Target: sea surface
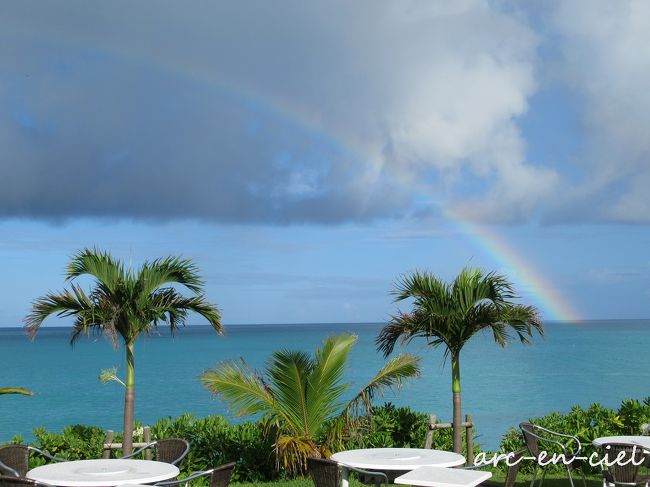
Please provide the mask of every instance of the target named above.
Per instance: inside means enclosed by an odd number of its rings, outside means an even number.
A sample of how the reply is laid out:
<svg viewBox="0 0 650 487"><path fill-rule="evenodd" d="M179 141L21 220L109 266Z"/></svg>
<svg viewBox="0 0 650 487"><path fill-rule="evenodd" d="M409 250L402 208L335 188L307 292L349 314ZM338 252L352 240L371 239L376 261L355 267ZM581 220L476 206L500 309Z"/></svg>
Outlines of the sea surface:
<svg viewBox="0 0 650 487"><path fill-rule="evenodd" d="M465 347L461 356L463 411L473 414L479 436L478 441L484 449L496 448L503 433L524 420L554 411L568 411L572 405L588 406L595 402L616 408L622 399L650 397L650 320L572 322L547 322L545 338L536 338L530 347L515 343L502 350L488 334L475 336ZM154 422L159 418L189 412L196 415L229 414L224 404L203 389L198 379L201 372L225 360L243 357L251 367L262 368L272 351L284 348L314 351L328 335L350 332L358 336L347 373L351 395L369 380L385 361L375 350L374 340L382 324L306 324L302 325L231 325L224 336L218 336L207 326L188 326L173 338L168 333L142 338L136 344L136 417L145 424ZM115 382L103 384L97 379L101 369L118 366L118 375L124 376L124 349L115 351L106 339L99 337L84 339L71 348L68 328L43 327L34 341L29 341L20 328L0 328L0 386L24 386L34 391L34 397L0 395L0 442L21 434L26 441L32 438L31 429L38 426L57 431L70 424L96 425L106 429L121 430L124 389ZM386 401L436 415L447 422L451 420L450 367L443 361L443 349L429 349L416 340L407 350L422 355L423 374L396 394L389 392L378 403Z"/></svg>

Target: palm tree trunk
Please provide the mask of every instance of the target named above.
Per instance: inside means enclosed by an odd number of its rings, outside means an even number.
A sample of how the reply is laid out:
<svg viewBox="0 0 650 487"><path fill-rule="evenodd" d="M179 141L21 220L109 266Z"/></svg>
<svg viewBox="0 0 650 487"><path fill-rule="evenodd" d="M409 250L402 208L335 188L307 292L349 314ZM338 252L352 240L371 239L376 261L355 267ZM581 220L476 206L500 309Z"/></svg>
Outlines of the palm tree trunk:
<svg viewBox="0 0 650 487"><path fill-rule="evenodd" d="M462 447L462 425L461 398L460 365L459 362L459 353L454 353L451 358L452 372L453 413L453 450L457 453L461 453Z"/></svg>
<svg viewBox="0 0 650 487"><path fill-rule="evenodd" d="M134 348L135 342L126 343L126 359L127 365L125 394L124 409L123 440L122 445L123 455L128 455L132 453L133 434L134 424L134 390L135 380L134 357Z"/></svg>

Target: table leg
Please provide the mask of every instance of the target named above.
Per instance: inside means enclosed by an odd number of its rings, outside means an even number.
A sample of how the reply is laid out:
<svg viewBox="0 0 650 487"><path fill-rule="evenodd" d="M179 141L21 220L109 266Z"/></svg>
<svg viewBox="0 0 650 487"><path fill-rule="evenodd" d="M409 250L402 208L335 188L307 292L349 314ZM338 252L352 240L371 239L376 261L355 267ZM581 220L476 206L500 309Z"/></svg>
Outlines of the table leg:
<svg viewBox="0 0 650 487"><path fill-rule="evenodd" d="M349 487L349 469L344 466L342 466L341 471L342 476L341 481L341 487Z"/></svg>

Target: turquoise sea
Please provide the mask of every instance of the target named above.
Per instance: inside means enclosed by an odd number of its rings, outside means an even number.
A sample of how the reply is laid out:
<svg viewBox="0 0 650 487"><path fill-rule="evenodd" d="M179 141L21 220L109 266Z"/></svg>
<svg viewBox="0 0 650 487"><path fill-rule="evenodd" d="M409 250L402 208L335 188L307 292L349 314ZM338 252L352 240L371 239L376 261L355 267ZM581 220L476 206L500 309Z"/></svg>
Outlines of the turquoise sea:
<svg viewBox="0 0 650 487"><path fill-rule="evenodd" d="M585 406L595 402L615 407L625 398L643 398L650 395L650 321L609 321L572 323L552 322L546 323L546 337L536 339L532 347L514 343L503 350L487 335L475 337L465 348L461 358L464 411L473 413L480 437L478 441L485 448L494 448L507 428L529 418L556 410L565 411L575 404ZM228 413L224 405L202 388L197 378L201 372L223 360L243 358L253 367L261 367L272 351L282 348L314 350L327 335L350 331L358 336L347 377L354 386L361 387L385 361L375 350L374 339L382 324L306 324L302 325L228 325L226 336L218 336L207 326L189 326L174 338L165 333L141 339L136 346L136 417L144 423L152 423L158 418L190 412L198 416ZM118 365L118 375L124 372L122 348L117 353L103 337L92 337L70 347L68 328L43 327L33 342L27 339L20 328L0 328L0 386L25 386L35 391L34 397L0 396L0 442L19 434L29 440L32 428L41 425L51 430L61 430L63 426L76 423L94 425L107 429L121 430L123 391L118 383L101 384L98 379L100 370ZM387 393L384 400L434 414L446 420L451 420L450 369L443 361L443 350L424 348L422 343L414 342L408 350L423 355L423 376L409 384L398 394Z"/></svg>

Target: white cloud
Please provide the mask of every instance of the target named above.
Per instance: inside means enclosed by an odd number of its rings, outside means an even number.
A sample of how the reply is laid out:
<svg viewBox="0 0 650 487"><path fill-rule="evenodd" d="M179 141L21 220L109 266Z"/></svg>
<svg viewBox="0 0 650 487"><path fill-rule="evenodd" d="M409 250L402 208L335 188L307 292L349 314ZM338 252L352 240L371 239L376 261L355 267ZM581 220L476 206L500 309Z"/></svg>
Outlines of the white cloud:
<svg viewBox="0 0 650 487"><path fill-rule="evenodd" d="M511 126L503 129L501 133L495 135L492 141L493 147L484 153L482 161L496 173L495 182L487 189L485 197L479 198L468 197L464 202L458 204L452 213L457 217L483 222L488 221L506 223L517 221L525 221L539 209L544 207L548 198L559 186L561 182L558 174L551 170L524 163L524 149L522 140L515 127Z"/></svg>
<svg viewBox="0 0 650 487"><path fill-rule="evenodd" d="M587 133L588 151L585 157L583 169L585 176L584 185L573 192L573 203L582 202L582 218L628 222L650 222L650 202L647 189L650 185L650 138L647 133L650 122L650 38L648 23L650 16L650 2L631 0L612 2L605 0L592 0L586 1L570 0L558 2L554 18L555 26L562 37L560 46L563 54L565 79L584 100L584 122Z"/></svg>
<svg viewBox="0 0 650 487"><path fill-rule="evenodd" d="M482 0L412 2L216 2L202 3L159 1L154 10L148 3L128 2L93 3L84 0L60 5L25 2L13 4L3 13L0 56L8 88L0 96L18 109L2 123L3 168L13 176L0 183L0 200L6 214L38 217L96 215L154 218L195 217L230 221L335 222L407 213L414 194L448 194L453 202L465 196L455 189L464 170L480 181L481 218L520 217L537 205L556 183L556 174L527 164L515 119L527 110L527 100L536 89L534 76L537 36L517 16L501 10L499 3ZM278 156L289 154L291 168L276 164ZM168 191L168 181L182 182L177 191Z"/></svg>
<svg viewBox="0 0 650 487"><path fill-rule="evenodd" d="M591 269L588 273L588 277L597 282L605 284L618 284L625 281L636 280L644 276L640 270L632 270L630 269L626 270L603 268L597 268L595 269Z"/></svg>

